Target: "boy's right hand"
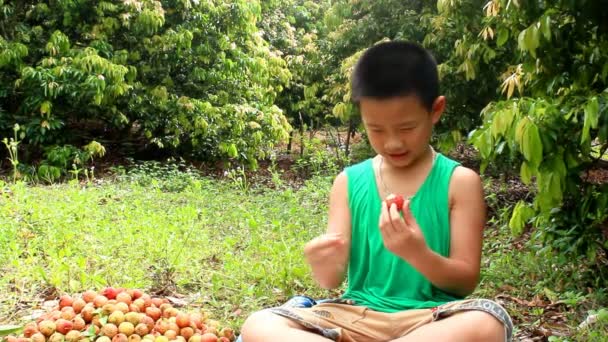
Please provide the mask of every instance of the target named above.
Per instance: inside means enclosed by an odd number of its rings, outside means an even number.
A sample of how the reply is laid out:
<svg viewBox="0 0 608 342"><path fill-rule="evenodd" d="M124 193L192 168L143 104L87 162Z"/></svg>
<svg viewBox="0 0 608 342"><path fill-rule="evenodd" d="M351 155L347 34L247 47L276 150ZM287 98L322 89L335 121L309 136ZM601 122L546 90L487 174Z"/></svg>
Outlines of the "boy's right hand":
<svg viewBox="0 0 608 342"><path fill-rule="evenodd" d="M339 270L343 271L345 267L345 257L347 252L347 246L346 241L342 236L342 234L336 233L331 234L324 234L313 239L306 244L304 250L305 255L308 262L312 267L320 264L331 265L337 265Z"/></svg>

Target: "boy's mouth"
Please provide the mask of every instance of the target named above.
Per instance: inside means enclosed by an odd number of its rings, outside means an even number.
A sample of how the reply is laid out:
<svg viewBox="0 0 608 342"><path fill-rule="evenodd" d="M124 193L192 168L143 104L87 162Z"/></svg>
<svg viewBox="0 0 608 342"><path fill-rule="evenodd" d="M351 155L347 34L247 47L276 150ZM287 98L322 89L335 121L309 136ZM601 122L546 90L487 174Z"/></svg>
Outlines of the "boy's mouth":
<svg viewBox="0 0 608 342"><path fill-rule="evenodd" d="M402 158L406 156L407 156L408 153L406 152L398 154L389 154L388 153L389 157L394 158Z"/></svg>

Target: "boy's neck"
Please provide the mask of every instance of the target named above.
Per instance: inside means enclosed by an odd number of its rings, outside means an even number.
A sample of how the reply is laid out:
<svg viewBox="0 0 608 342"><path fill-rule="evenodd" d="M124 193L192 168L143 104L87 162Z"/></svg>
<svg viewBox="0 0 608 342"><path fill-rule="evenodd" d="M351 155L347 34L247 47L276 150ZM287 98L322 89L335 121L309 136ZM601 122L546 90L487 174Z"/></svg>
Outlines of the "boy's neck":
<svg viewBox="0 0 608 342"><path fill-rule="evenodd" d="M382 156L378 154L377 168L378 192L384 197L392 193L401 193L410 196L414 195L419 187L426 178L433 167L436 159L436 153L430 145L427 151L411 164L405 167L396 167L385 162Z"/></svg>

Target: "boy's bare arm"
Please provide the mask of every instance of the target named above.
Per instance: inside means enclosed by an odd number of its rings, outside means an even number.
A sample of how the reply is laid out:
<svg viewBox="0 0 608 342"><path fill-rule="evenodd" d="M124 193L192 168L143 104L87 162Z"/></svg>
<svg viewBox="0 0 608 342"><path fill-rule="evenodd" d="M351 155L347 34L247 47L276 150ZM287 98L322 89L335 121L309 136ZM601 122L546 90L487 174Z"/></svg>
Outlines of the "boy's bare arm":
<svg viewBox="0 0 608 342"><path fill-rule="evenodd" d="M409 208L409 201L405 203L403 210L403 217L400 216L394 203L388 210L384 201L379 224L384 243L386 248L409 263L437 287L452 293L462 295L468 295L476 288L479 278L483 228L485 224L485 205L482 184L479 176L472 170L459 166L454 172L450 185L450 223L451 237L449 258L444 257L431 250L426 243L422 232Z"/></svg>
<svg viewBox="0 0 608 342"><path fill-rule="evenodd" d="M454 294L467 295L474 291L479 281L483 231L486 221L486 208L482 183L478 174L468 168L458 167L454 172L450 185L450 222L451 232L450 255L448 259L427 248L424 252L417 256L413 256L409 262L430 281L436 286Z"/></svg>
<svg viewBox="0 0 608 342"><path fill-rule="evenodd" d="M351 224L350 211L348 205L347 182L347 177L344 172L336 177L330 193L329 204L328 226L326 234L320 236L315 238L306 244L304 250L307 261L311 266L313 277L321 287L328 289L338 287L344 279L347 264L349 256L351 235Z"/></svg>

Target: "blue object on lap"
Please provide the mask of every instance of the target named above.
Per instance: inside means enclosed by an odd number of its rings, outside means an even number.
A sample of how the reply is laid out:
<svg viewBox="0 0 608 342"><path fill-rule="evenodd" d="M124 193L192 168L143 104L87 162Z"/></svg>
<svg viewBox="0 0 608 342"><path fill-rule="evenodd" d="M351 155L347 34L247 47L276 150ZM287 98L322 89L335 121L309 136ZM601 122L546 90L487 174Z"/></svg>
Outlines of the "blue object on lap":
<svg viewBox="0 0 608 342"><path fill-rule="evenodd" d="M312 307L313 306L317 304L317 302L313 299L307 296L302 296L298 295L290 298L287 302L280 306L285 307L306 308Z"/></svg>

